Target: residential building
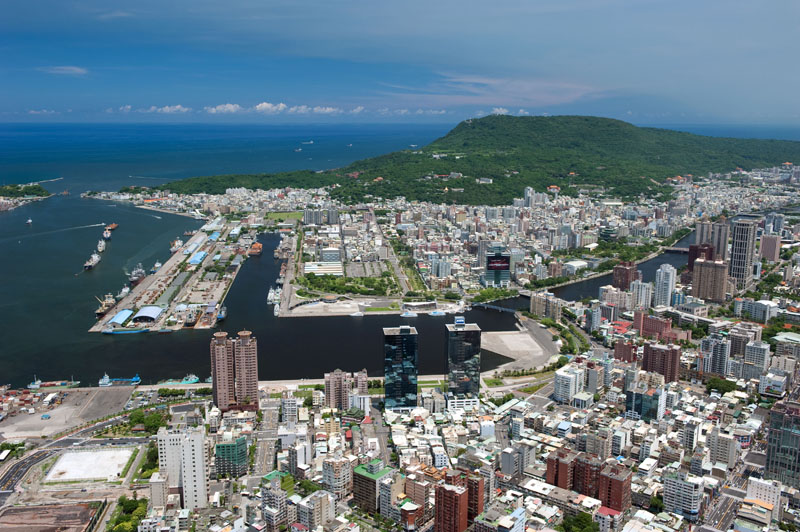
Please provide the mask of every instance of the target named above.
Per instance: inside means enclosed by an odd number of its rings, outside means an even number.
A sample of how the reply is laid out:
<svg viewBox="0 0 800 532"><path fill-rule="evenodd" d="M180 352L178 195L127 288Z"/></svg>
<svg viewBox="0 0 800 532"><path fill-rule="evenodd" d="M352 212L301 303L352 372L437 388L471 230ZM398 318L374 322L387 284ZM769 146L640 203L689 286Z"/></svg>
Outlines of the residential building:
<svg viewBox="0 0 800 532"><path fill-rule="evenodd" d="M632 282L641 279L641 273L634 262L627 261L623 261L613 267L612 286L621 290L629 290Z"/></svg>
<svg viewBox="0 0 800 532"><path fill-rule="evenodd" d="M202 428L187 430L184 435L181 447L181 469L183 508L191 510L208 507L208 479L206 459L207 454L205 434Z"/></svg>
<svg viewBox="0 0 800 532"><path fill-rule="evenodd" d="M561 322L563 309L568 307L568 303L549 292L536 292L531 294L530 312L534 315L543 318L549 318Z"/></svg>
<svg viewBox="0 0 800 532"><path fill-rule="evenodd" d="M417 406L418 349L418 339L416 327L404 326L383 329L384 337L384 371L385 405L386 409L401 408L412 408Z"/></svg>
<svg viewBox="0 0 800 532"><path fill-rule="evenodd" d="M645 342L642 360L642 369L645 371L658 373L664 376L666 382L676 382L678 379L680 364L681 348L673 344L667 345L655 344L651 342Z"/></svg>
<svg viewBox="0 0 800 532"><path fill-rule="evenodd" d="M664 489L663 494L664 510L681 515L690 522L697 522L702 507L704 484L702 478L689 474L672 467L668 467L662 476Z"/></svg>
<svg viewBox="0 0 800 532"><path fill-rule="evenodd" d="M250 331L239 331L238 338L230 339L225 332L214 333L210 348L211 356L212 392L215 404L220 410L225 411L232 408L253 409L257 408L259 399L258 388L258 370L257 341Z"/></svg>
<svg viewBox="0 0 800 532"><path fill-rule="evenodd" d="M712 261L701 259L697 259L694 263L692 279L692 295L693 297L716 303L721 303L725 301L726 297L728 277L728 266L726 262L718 260Z"/></svg>
<svg viewBox="0 0 800 532"><path fill-rule="evenodd" d="M599 498L605 507L611 508L620 512L626 512L631 506L631 482L633 475L632 471L621 465L614 464L607 465L600 471L599 480Z"/></svg>
<svg viewBox="0 0 800 532"><path fill-rule="evenodd" d="M744 289L749 285L753 278L753 265L755 253L755 244L757 228L756 221L744 219L734 220L732 227L732 238L729 269L730 276L736 283L737 289Z"/></svg>
<svg viewBox="0 0 800 532"><path fill-rule="evenodd" d="M218 442L215 447L215 460L216 472L218 477L228 477L237 478L247 474L249 462L247 440L245 436L234 437L233 432L225 432L222 436L222 441Z"/></svg>
<svg viewBox="0 0 800 532"><path fill-rule="evenodd" d="M343 456L341 452L338 452L325 458L323 461L322 474L323 472L323 486L336 497L337 500L343 500L351 493L353 484L351 467L349 459Z"/></svg>
<svg viewBox="0 0 800 532"><path fill-rule="evenodd" d="M310 530L314 530L318 527L322 526L334 519L337 513L336 508L335 498L332 494L325 490L320 490L312 493L301 500L297 505L297 512L298 522L305 526Z"/></svg>
<svg viewBox="0 0 800 532"><path fill-rule="evenodd" d="M456 486L445 484L438 484L435 489L435 519L434 532L464 532L468 527L468 494L466 486Z"/></svg>
<svg viewBox="0 0 800 532"><path fill-rule="evenodd" d="M382 461L378 459L374 459L368 463L356 466L353 472L353 501L360 509L369 513L374 513L378 511L379 496L380 492L379 488L381 480L392 475L394 471L391 467L386 467Z"/></svg>
<svg viewBox="0 0 800 532"><path fill-rule="evenodd" d="M677 275L677 271L672 265L665 263L660 266L656 272L654 286L653 306L671 306L672 302L672 295L675 291Z"/></svg>

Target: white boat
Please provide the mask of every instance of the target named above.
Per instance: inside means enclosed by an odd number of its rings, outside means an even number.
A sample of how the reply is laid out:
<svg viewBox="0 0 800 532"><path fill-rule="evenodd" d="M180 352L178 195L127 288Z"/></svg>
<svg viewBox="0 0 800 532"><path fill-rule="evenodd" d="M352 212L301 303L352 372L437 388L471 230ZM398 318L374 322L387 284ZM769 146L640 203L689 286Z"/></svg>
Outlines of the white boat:
<svg viewBox="0 0 800 532"><path fill-rule="evenodd" d="M101 259L100 255L96 253L92 253L92 254L88 260L84 263L84 270L91 270L99 263Z"/></svg>
<svg viewBox="0 0 800 532"><path fill-rule="evenodd" d="M445 312L444 312L440 310L435 310L428 313L432 316L445 316Z"/></svg>
<svg viewBox="0 0 800 532"><path fill-rule="evenodd" d="M350 316L353 317L362 317L365 315L364 312L358 311L357 312L351 313Z"/></svg>
<svg viewBox="0 0 800 532"><path fill-rule="evenodd" d="M101 253L106 249L106 245L105 241L101 239L101 240L98 241L97 246L97 251Z"/></svg>
<svg viewBox="0 0 800 532"><path fill-rule="evenodd" d="M153 267L151 268L150 273L150 274L154 274L155 273L162 267L162 263L160 261L156 261Z"/></svg>
<svg viewBox="0 0 800 532"><path fill-rule="evenodd" d="M103 377L98 381L98 386L103 387L108 387L112 386L112 383L110 378L108 374L106 372Z"/></svg>
<svg viewBox="0 0 800 532"><path fill-rule="evenodd" d="M28 220L27 218L26 224L28 225L32 225L32 220L30 217Z"/></svg>
<svg viewBox="0 0 800 532"><path fill-rule="evenodd" d="M110 240L112 237L111 233L109 229L105 229L102 234L103 239L106 240Z"/></svg>
<svg viewBox="0 0 800 532"><path fill-rule="evenodd" d="M280 306L279 304L275 304L274 306L274 310L273 312L275 317L278 317L280 312Z"/></svg>
<svg viewBox="0 0 800 532"><path fill-rule="evenodd" d="M124 285L120 292L115 296L115 299L120 300L122 299L129 294L130 290L130 288L128 285Z"/></svg>
<svg viewBox="0 0 800 532"><path fill-rule="evenodd" d="M177 240L172 241L170 249L170 253L174 253L180 250L183 246L184 242L180 239L175 239Z"/></svg>
<svg viewBox="0 0 800 532"><path fill-rule="evenodd" d="M418 316L418 314L417 313L412 311L406 310L401 315L401 317L408 318L413 318Z"/></svg>

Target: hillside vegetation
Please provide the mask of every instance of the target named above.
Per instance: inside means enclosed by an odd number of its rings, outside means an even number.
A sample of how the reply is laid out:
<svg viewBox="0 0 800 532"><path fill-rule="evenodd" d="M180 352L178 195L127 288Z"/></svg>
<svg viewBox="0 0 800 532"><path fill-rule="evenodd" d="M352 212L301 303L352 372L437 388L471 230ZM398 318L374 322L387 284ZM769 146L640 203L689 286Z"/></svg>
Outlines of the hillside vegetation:
<svg viewBox="0 0 800 532"><path fill-rule="evenodd" d="M19 198L29 196L45 197L51 195L45 188L38 184L32 185L22 185L12 184L10 185L6 185L0 186L0 197Z"/></svg>
<svg viewBox="0 0 800 532"><path fill-rule="evenodd" d="M509 204L514 197L521 197L526 185L542 192L549 185L560 185L563 194L574 195L580 187L603 187L608 195L631 197L642 193L653 196L668 192L664 179L681 174L703 174L778 165L783 162L800 160L800 142L753 139L714 138L669 130L637 127L619 120L578 116L533 117L489 116L462 122L445 136L418 150L405 150L355 162L346 167L322 172L298 171L273 174L230 175L192 178L170 183L161 188L183 193L223 193L228 187L269 188L289 186L304 188L339 184L332 196L348 201L359 201L370 195L388 198L403 196L411 200L475 204ZM464 174L462 178L446 179L425 176L448 175L452 172ZM492 184L478 184L476 178L492 178ZM357 179L347 174L359 173Z"/></svg>

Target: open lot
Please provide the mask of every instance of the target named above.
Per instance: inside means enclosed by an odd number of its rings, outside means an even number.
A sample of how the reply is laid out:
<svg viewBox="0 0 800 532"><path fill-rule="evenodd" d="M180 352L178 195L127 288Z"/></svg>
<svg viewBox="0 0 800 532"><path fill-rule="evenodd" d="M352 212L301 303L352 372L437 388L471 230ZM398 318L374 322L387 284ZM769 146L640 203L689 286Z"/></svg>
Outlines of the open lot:
<svg viewBox="0 0 800 532"><path fill-rule="evenodd" d="M500 332L484 332L481 336L481 348L513 360L496 369L503 370L528 369L545 365L554 354L555 350L549 347L554 344L548 339L549 345L536 339L527 331L504 331Z"/></svg>
<svg viewBox="0 0 800 532"><path fill-rule="evenodd" d="M79 532L85 530L96 510L88 504L72 504L68 505L40 505L28 507L12 507L0 512L0 530L14 532L50 532L54 531L65 532Z"/></svg>
<svg viewBox="0 0 800 532"><path fill-rule="evenodd" d="M122 411L133 390L130 386L115 386L106 388L84 388L70 389L62 404L51 409L37 408L36 414L25 414L21 413L3 420L0 424L0 434L4 439L35 438L56 434L81 425L89 421L101 418ZM43 413L50 414L50 419L40 419Z"/></svg>
<svg viewBox="0 0 800 532"><path fill-rule="evenodd" d="M122 471L133 452L133 448L124 448L120 449L86 450L69 451L62 455L47 474L45 481L50 482L85 480L116 478Z"/></svg>

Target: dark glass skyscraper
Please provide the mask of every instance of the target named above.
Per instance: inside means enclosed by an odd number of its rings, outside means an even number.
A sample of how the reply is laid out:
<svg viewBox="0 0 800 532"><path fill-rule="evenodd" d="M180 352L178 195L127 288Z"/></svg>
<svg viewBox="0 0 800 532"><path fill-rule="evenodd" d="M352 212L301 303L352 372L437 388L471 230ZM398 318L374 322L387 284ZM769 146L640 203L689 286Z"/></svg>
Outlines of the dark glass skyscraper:
<svg viewBox="0 0 800 532"><path fill-rule="evenodd" d="M417 331L414 327L406 326L391 328L384 328L384 366L385 408L412 408L417 406L418 354L418 340Z"/></svg>
<svg viewBox="0 0 800 532"><path fill-rule="evenodd" d="M769 479L776 479L789 486L800 489L800 403L790 400L777 402L770 412L769 428L767 437L766 470L765 477Z"/></svg>
<svg viewBox="0 0 800 532"><path fill-rule="evenodd" d="M478 396L480 390L480 367L481 331L478 325L473 323L467 324L463 317L455 317L455 323L446 325L448 332L447 357L448 391L457 396L468 395Z"/></svg>

